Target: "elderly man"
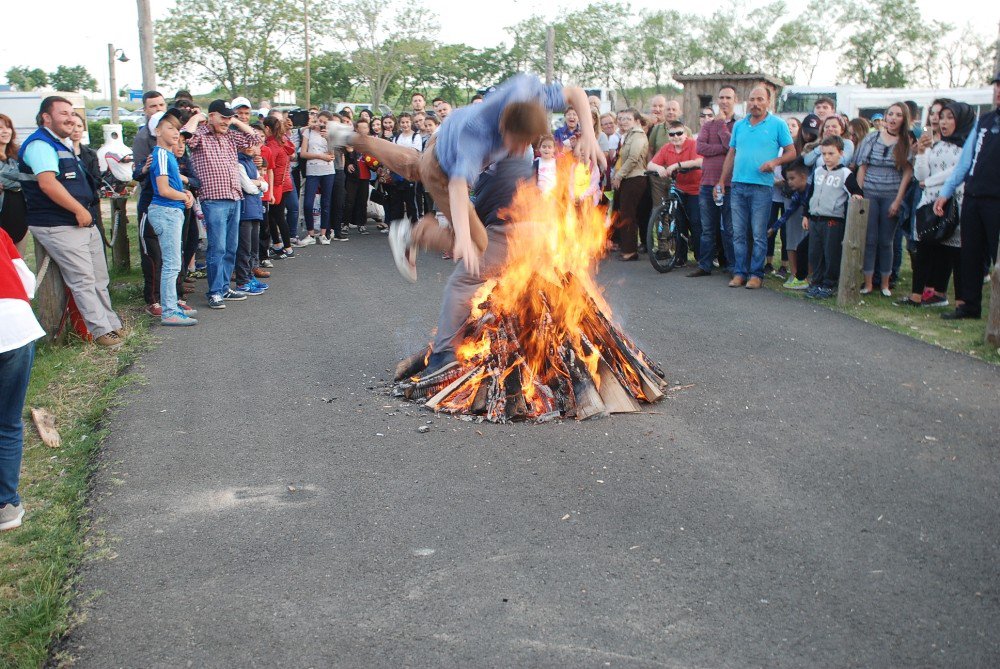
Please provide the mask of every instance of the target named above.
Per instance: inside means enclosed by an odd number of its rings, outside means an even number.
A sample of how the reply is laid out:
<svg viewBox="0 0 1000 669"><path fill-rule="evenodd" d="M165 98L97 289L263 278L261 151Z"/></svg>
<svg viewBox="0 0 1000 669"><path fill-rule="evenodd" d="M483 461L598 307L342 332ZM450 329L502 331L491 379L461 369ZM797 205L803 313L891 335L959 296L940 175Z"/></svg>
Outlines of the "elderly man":
<svg viewBox="0 0 1000 669"><path fill-rule="evenodd" d="M19 153L19 171L26 203L28 228L59 268L89 331L97 345L109 350L116 350L123 342L122 323L112 307L108 289L109 277L101 237L93 222L93 212L97 205L97 186L79 162L68 139L76 121L71 102L59 96L49 96L42 101L38 118L39 128L22 143Z"/></svg>
<svg viewBox="0 0 1000 669"><path fill-rule="evenodd" d="M731 201L734 253L734 275L728 286L756 289L762 286L767 245L767 229L771 203L775 167L793 161L796 155L791 134L785 121L769 112L771 100L770 90L759 85L751 91L748 100L749 115L734 125L729 149L717 187L721 190L732 175ZM749 267L747 263L749 252L746 241L752 233L753 244Z"/></svg>
<svg viewBox="0 0 1000 669"><path fill-rule="evenodd" d="M657 94L650 101L650 114L654 120L647 133L649 148L647 162L653 158L668 141L668 131L669 121L666 116L665 110L669 104L664 96ZM644 200L637 213L644 220L648 220L647 225L653 224L653 220L662 201L666 195L669 178L656 175L648 176L649 188L644 196ZM643 230L642 236L643 244L646 236ZM647 226L639 226L643 229Z"/></svg>
<svg viewBox="0 0 1000 669"><path fill-rule="evenodd" d="M247 294L229 287L238 246L240 214L243 195L238 170L237 152L254 145L260 145L264 142L249 126L236 118L233 110L222 100L215 100L210 104L207 117L202 113L194 114L182 130L190 135L186 145L190 148L193 167L201 182L199 194L207 232L208 307L215 309L225 309L225 300L246 300Z"/></svg>

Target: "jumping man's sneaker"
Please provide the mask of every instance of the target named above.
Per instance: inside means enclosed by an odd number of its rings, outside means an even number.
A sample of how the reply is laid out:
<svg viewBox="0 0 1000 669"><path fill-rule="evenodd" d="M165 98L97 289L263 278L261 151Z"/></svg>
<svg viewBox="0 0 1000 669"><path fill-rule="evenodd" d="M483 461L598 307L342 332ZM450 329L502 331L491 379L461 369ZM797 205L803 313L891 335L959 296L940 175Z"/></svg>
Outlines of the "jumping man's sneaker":
<svg viewBox="0 0 1000 669"><path fill-rule="evenodd" d="M327 138L328 144L341 148L352 144L355 136L355 133L350 125L341 124L339 125L332 125L328 127L328 133Z"/></svg>
<svg viewBox="0 0 1000 669"><path fill-rule="evenodd" d="M416 250L410 246L412 228L408 219L399 219L391 224L388 238L393 258L400 273L411 283L416 282L417 277L415 261Z"/></svg>
<svg viewBox="0 0 1000 669"><path fill-rule="evenodd" d="M13 505L15 504L7 504L0 507L0 531L4 531L14 529L20 526L25 512L23 504Z"/></svg>
<svg viewBox="0 0 1000 669"><path fill-rule="evenodd" d="M216 309L224 309L226 306L223 300L222 295L217 294L213 294L208 296L208 304L209 308Z"/></svg>

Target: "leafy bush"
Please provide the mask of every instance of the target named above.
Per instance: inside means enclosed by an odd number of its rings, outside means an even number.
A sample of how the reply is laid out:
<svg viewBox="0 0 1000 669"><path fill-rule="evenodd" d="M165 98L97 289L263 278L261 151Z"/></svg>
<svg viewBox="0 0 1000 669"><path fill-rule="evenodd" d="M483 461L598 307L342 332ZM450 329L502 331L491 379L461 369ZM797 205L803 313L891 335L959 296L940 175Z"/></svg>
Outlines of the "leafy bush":
<svg viewBox="0 0 1000 669"><path fill-rule="evenodd" d="M104 137L103 126L111 122L108 118L88 122L88 130L91 142L90 147L95 150L101 147L104 141ZM120 121L123 128L123 140L126 145L131 147L139 128L137 124L131 121Z"/></svg>

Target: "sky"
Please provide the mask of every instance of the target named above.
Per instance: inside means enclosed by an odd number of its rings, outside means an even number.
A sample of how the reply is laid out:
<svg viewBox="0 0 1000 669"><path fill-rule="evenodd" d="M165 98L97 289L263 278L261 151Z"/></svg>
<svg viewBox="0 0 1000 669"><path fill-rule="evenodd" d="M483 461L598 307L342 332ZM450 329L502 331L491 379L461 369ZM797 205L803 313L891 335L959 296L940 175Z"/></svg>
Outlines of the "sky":
<svg viewBox="0 0 1000 669"><path fill-rule="evenodd" d="M82 12L79 1L50 0L44 4L46 35L61 35L58 40L46 39L44 50L36 48L40 41L37 31L5 30L4 40L0 40L0 81L9 67L17 65L41 68L50 72L60 65L84 65L106 92L108 84L107 43L112 43L130 58L130 63L116 63L117 85L141 88L136 3L132 0L109 0L94 4L102 9ZM436 37L443 42L462 42L477 47L492 46L506 41L505 27L538 13L553 18L564 11L588 6L591 0L559 0L542 4L534 0L509 0L501 2L475 3L475 12L461 11L469 5L452 0L420 0L420 6L437 14L440 31ZM917 0L924 16L960 25L975 20L987 34L995 35L1000 11L988 21L983 18L981 8L993 4L982 0ZM32 2L8 2L4 9L4 25L11 26L38 24L35 8ZM733 4L722 0L681 0L669 4L670 8L693 13L710 14L724 4ZM836 63L830 58L817 70L813 84L820 85L833 83L836 75ZM175 0L152 0L153 19L168 18ZM635 10L664 8L663 0L629 0L628 6ZM796 14L802 10L800 0L786 0ZM81 18L87 19L81 27Z"/></svg>

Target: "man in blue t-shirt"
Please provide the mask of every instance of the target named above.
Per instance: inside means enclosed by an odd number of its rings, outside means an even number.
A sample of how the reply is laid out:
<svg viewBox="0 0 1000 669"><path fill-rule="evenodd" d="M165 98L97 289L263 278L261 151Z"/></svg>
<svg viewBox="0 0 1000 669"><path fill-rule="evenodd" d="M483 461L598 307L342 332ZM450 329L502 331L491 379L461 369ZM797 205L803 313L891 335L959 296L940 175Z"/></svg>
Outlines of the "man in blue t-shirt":
<svg viewBox="0 0 1000 669"><path fill-rule="evenodd" d="M752 90L747 101L748 115L734 125L730 145L718 187L722 187L732 175L732 186L730 192L734 251L733 276L729 287L761 288L767 249L767 230L770 211L775 168L796 159L793 141L786 122L768 111L771 103L771 94L769 88L758 86ZM748 248L748 239L752 233L752 254Z"/></svg>

